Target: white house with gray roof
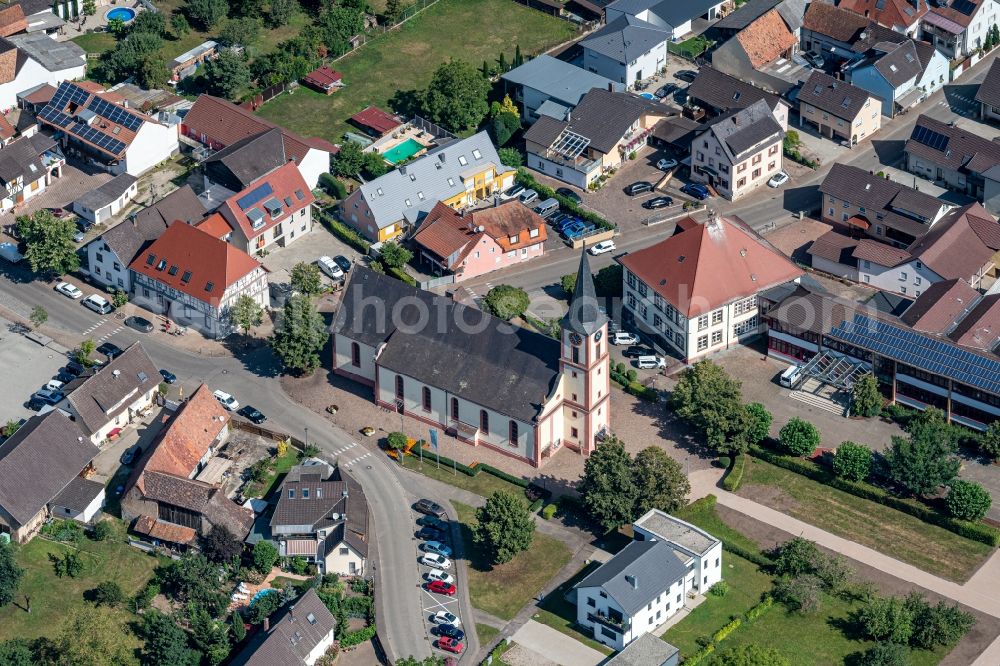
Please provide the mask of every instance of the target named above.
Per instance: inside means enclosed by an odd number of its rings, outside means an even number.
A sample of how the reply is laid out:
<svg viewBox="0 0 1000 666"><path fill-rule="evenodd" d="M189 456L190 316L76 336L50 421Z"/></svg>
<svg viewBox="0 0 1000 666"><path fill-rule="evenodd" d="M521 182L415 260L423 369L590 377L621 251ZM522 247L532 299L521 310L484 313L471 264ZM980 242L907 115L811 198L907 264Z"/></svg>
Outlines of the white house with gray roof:
<svg viewBox="0 0 1000 666"><path fill-rule="evenodd" d="M617 650L621 650L640 637L655 630L682 608L689 595L702 594L722 579L722 542L701 529L653 508L634 523L634 540L623 549L576 585L577 624L591 629L594 639Z"/></svg>
<svg viewBox="0 0 1000 666"><path fill-rule="evenodd" d="M668 30L631 15L626 14L608 23L602 28L580 42L583 52L583 67L588 71L618 82L629 85L655 75L666 65L667 43L671 38Z"/></svg>
<svg viewBox="0 0 1000 666"><path fill-rule="evenodd" d="M605 7L605 19L609 24L622 16L632 16L666 31L668 39L677 41L692 31L692 20L701 17L711 21L717 19L725 2L714 0L617 0Z"/></svg>
<svg viewBox="0 0 1000 666"><path fill-rule="evenodd" d="M515 101L522 105L522 120L527 124L534 123L542 114L559 120L565 120L572 110L593 87L621 91L624 87L617 79L613 80L586 70L543 53L501 76Z"/></svg>

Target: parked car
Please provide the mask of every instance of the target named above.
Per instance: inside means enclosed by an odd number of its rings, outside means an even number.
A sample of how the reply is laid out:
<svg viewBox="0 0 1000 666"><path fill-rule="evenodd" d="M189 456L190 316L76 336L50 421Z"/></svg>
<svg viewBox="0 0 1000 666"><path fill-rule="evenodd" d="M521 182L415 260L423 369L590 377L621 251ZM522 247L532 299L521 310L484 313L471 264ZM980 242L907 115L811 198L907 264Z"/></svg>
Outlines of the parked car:
<svg viewBox="0 0 1000 666"><path fill-rule="evenodd" d="M611 240L607 240L596 243L588 249L588 252L592 255L597 255L616 250L615 243Z"/></svg>
<svg viewBox="0 0 1000 666"><path fill-rule="evenodd" d="M431 541L421 544L420 549L427 553L431 553L440 555L444 557L451 557L452 553L452 549L445 544L439 541Z"/></svg>
<svg viewBox="0 0 1000 666"><path fill-rule="evenodd" d="M164 369L160 369L159 372L165 383L172 384L176 382L176 375Z"/></svg>
<svg viewBox="0 0 1000 666"><path fill-rule="evenodd" d="M121 465L130 465L138 458L141 453L141 448L139 445L135 445L125 450L120 458Z"/></svg>
<svg viewBox="0 0 1000 666"><path fill-rule="evenodd" d="M669 83L662 86L657 90L655 91L654 96L659 99L663 99L674 93L680 89L680 85Z"/></svg>
<svg viewBox="0 0 1000 666"><path fill-rule="evenodd" d="M507 200L512 199L518 197L525 190L524 186L519 184L515 184L509 188L500 195L502 199Z"/></svg>
<svg viewBox="0 0 1000 666"><path fill-rule="evenodd" d="M631 345L623 351L623 356L626 358L637 358L641 356L649 355L654 353L650 348L637 345Z"/></svg>
<svg viewBox="0 0 1000 666"><path fill-rule="evenodd" d="M64 370L60 370L55 377L56 380L64 384L68 383L76 379L76 376Z"/></svg>
<svg viewBox="0 0 1000 666"><path fill-rule="evenodd" d="M521 192L518 197L520 201L524 204L529 204L538 198L538 193L533 189L529 189Z"/></svg>
<svg viewBox="0 0 1000 666"><path fill-rule="evenodd" d="M776 188L781 186L789 181L789 177L787 173L781 171L770 178L767 183L769 187Z"/></svg>
<svg viewBox="0 0 1000 666"><path fill-rule="evenodd" d="M432 616L431 621L435 624L450 624L454 626L459 626L461 623L458 617L447 611L439 611Z"/></svg>
<svg viewBox="0 0 1000 666"><path fill-rule="evenodd" d="M110 342L105 342L96 348L97 352L106 356L110 360L112 360L123 353L123 350L115 344Z"/></svg>
<svg viewBox="0 0 1000 666"><path fill-rule="evenodd" d="M672 197L666 196L658 196L647 200L641 205L645 208L652 210L663 208L673 205L673 201Z"/></svg>
<svg viewBox="0 0 1000 666"><path fill-rule="evenodd" d="M49 391L59 391L64 387L64 382L57 380L49 380L42 388Z"/></svg>
<svg viewBox="0 0 1000 666"><path fill-rule="evenodd" d="M153 331L153 326L151 322L143 317L135 316L130 316L125 319L125 325L140 332L148 333Z"/></svg>
<svg viewBox="0 0 1000 666"><path fill-rule="evenodd" d="M249 405L245 405L237 410L237 414L258 425L264 423L266 420L266 416L257 409Z"/></svg>
<svg viewBox="0 0 1000 666"><path fill-rule="evenodd" d="M345 275L349 272L352 266L352 263L349 259L342 255L337 255L333 257L333 260L342 271Z"/></svg>
<svg viewBox="0 0 1000 666"><path fill-rule="evenodd" d="M707 188L703 184L697 183L687 183L681 188L681 192L699 200L704 200L709 198L710 194Z"/></svg>
<svg viewBox="0 0 1000 666"><path fill-rule="evenodd" d="M85 233L90 230L90 228L94 226L94 222L85 218L81 217L75 217L74 222L77 227L81 232Z"/></svg>
<svg viewBox="0 0 1000 666"><path fill-rule="evenodd" d="M110 314L114 308L108 300L97 294L93 294L82 300L82 305L95 312L102 315Z"/></svg>
<svg viewBox="0 0 1000 666"><path fill-rule="evenodd" d="M432 593L450 596L454 596L457 590L456 586L454 584L445 582L440 580L435 580L430 582L426 585L426 589Z"/></svg>
<svg viewBox="0 0 1000 666"><path fill-rule="evenodd" d="M818 69L823 69L825 62L824 57L818 52L810 50L802 53L803 57L811 67Z"/></svg>
<svg viewBox="0 0 1000 666"><path fill-rule="evenodd" d="M435 635L448 637L459 641L463 640L465 636L465 632L457 626L453 624L440 624L431 628L431 633Z"/></svg>
<svg viewBox="0 0 1000 666"><path fill-rule="evenodd" d="M666 367L666 363L663 357L656 355L651 355L647 356L640 356L636 361L636 366L640 369L661 369Z"/></svg>
<svg viewBox="0 0 1000 666"><path fill-rule="evenodd" d="M70 360L65 367L65 372L71 375L75 378L82 374L87 368L76 360Z"/></svg>
<svg viewBox="0 0 1000 666"><path fill-rule="evenodd" d="M691 70L679 70L673 76L678 79L689 83L694 81L697 76L697 73Z"/></svg>
<svg viewBox="0 0 1000 666"><path fill-rule="evenodd" d="M445 538L445 533L438 529L427 526L422 527L414 533L415 538L425 541L439 541Z"/></svg>
<svg viewBox="0 0 1000 666"><path fill-rule="evenodd" d="M321 271L333 280L339 280L344 278L344 272L331 257L323 255L316 261Z"/></svg>
<svg viewBox="0 0 1000 666"><path fill-rule="evenodd" d="M579 205L582 203L582 199L577 193L570 189L566 187L560 187L555 190L555 193L568 199Z"/></svg>
<svg viewBox="0 0 1000 666"><path fill-rule="evenodd" d="M236 399L231 395L221 390L214 390L213 395L223 406L228 411L234 411L238 409L240 405Z"/></svg>
<svg viewBox="0 0 1000 666"><path fill-rule="evenodd" d="M556 229L561 233L568 227L577 223L583 223L580 219L570 215L568 215L556 225Z"/></svg>
<svg viewBox="0 0 1000 666"><path fill-rule="evenodd" d="M678 166L678 161L675 159L669 158L662 158L657 162L656 166L658 170L664 171L668 171Z"/></svg>
<svg viewBox="0 0 1000 666"><path fill-rule="evenodd" d="M422 514L436 517L442 520L447 520L447 514L442 506L428 499L420 499L413 506L414 510Z"/></svg>
<svg viewBox="0 0 1000 666"><path fill-rule="evenodd" d="M423 554L419 559L419 563L426 566L443 569L450 569L452 565L451 560L444 556L432 553Z"/></svg>
<svg viewBox="0 0 1000 666"><path fill-rule="evenodd" d="M547 218L547 222L557 228L562 221L574 218L571 214L563 212L558 212L553 215Z"/></svg>
<svg viewBox="0 0 1000 666"><path fill-rule="evenodd" d="M449 637L442 637L437 640L437 647L442 650L459 655L464 649L464 643Z"/></svg>
<svg viewBox="0 0 1000 666"><path fill-rule="evenodd" d="M615 345L637 345L640 341L639 337L634 333L623 331L617 331L612 337L611 342Z"/></svg>
<svg viewBox="0 0 1000 666"><path fill-rule="evenodd" d="M624 190L629 196L633 196L644 193L653 191L653 185L646 181L637 181L627 186Z"/></svg>
<svg viewBox="0 0 1000 666"><path fill-rule="evenodd" d="M440 581L453 584L455 583L454 577L450 574L440 569L430 569L425 575L425 578L430 581Z"/></svg>
<svg viewBox="0 0 1000 666"><path fill-rule="evenodd" d="M73 285L64 281L60 281L55 286L55 290L72 299L78 299L82 297L83 293L80 289Z"/></svg>
<svg viewBox="0 0 1000 666"><path fill-rule="evenodd" d="M576 225L564 231L564 234L568 240L574 240L583 236L595 230L596 230L596 225L589 223L584 223L582 222L578 225Z"/></svg>
<svg viewBox="0 0 1000 666"><path fill-rule="evenodd" d="M543 218L545 218L559 211L559 201L553 197L543 201L534 208L535 212Z"/></svg>
<svg viewBox="0 0 1000 666"><path fill-rule="evenodd" d="M448 522L432 515L423 515L416 520L416 524L422 526L430 527L437 530L442 531L446 530L448 527Z"/></svg>
<svg viewBox="0 0 1000 666"><path fill-rule="evenodd" d="M61 391L56 391L45 389L40 389L31 396L31 401L38 401L45 404L54 405L62 401L65 396Z"/></svg>

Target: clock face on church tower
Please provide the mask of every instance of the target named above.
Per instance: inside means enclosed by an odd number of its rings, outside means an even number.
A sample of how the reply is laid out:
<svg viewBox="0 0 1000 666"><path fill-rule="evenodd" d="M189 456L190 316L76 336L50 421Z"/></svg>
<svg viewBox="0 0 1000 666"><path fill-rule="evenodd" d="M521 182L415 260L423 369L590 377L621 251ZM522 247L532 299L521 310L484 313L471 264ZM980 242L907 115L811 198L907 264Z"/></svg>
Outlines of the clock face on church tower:
<svg viewBox="0 0 1000 666"><path fill-rule="evenodd" d="M577 345L581 344L582 338L579 334L575 333L570 333L570 341L573 345Z"/></svg>
<svg viewBox="0 0 1000 666"><path fill-rule="evenodd" d="M595 342L600 342L603 336L603 332L601 331L597 331L594 336Z"/></svg>

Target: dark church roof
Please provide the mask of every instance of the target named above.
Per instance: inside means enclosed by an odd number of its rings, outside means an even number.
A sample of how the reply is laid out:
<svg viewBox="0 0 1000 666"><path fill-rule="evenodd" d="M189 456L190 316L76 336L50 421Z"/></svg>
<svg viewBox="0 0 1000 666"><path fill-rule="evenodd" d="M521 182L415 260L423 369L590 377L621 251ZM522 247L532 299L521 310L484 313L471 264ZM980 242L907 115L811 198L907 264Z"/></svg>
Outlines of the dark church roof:
<svg viewBox="0 0 1000 666"><path fill-rule="evenodd" d="M580 262L573 296L570 303L570 308L562 320L562 324L566 329L585 336L591 335L597 332L608 320L605 314L600 310L586 249L583 250Z"/></svg>

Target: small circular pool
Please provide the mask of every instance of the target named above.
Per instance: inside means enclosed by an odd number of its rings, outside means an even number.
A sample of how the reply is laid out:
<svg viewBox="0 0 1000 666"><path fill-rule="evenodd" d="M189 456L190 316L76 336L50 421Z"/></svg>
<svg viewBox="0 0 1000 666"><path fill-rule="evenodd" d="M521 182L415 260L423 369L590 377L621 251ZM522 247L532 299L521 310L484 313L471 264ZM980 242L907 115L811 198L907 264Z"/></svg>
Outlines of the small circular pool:
<svg viewBox="0 0 1000 666"><path fill-rule="evenodd" d="M136 11L130 8L118 7L110 10L106 15L106 20L119 19L127 23L131 21L136 17Z"/></svg>

